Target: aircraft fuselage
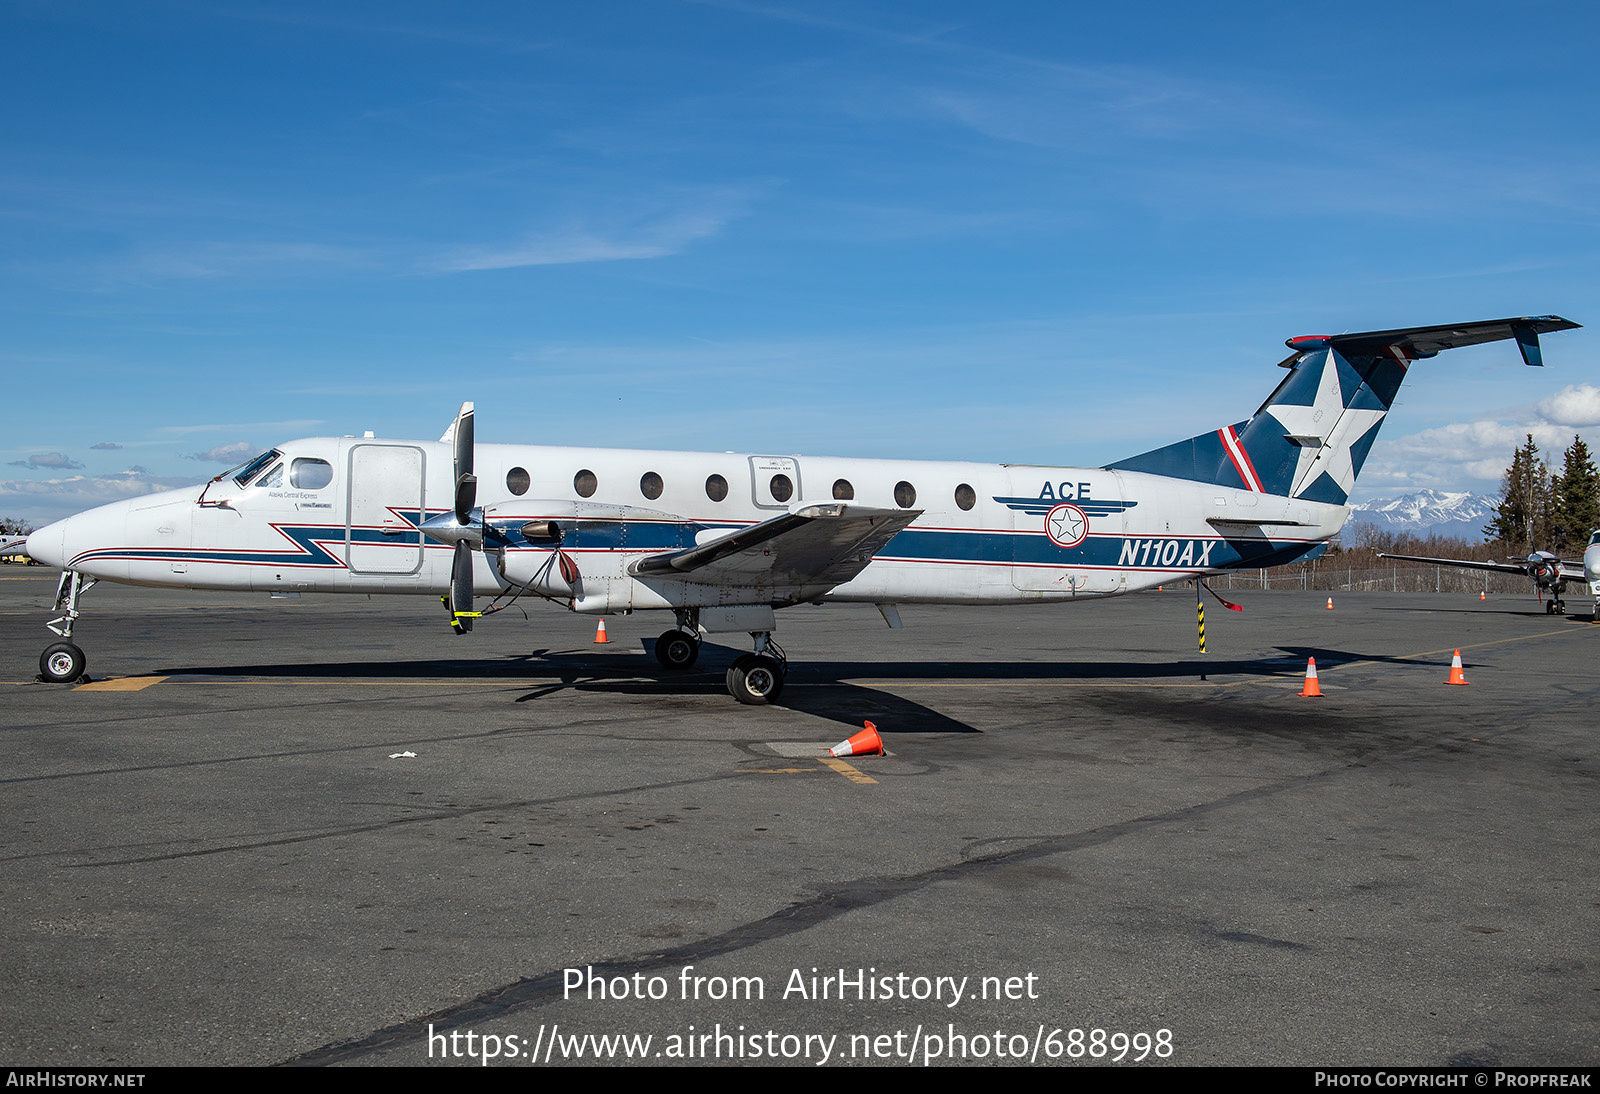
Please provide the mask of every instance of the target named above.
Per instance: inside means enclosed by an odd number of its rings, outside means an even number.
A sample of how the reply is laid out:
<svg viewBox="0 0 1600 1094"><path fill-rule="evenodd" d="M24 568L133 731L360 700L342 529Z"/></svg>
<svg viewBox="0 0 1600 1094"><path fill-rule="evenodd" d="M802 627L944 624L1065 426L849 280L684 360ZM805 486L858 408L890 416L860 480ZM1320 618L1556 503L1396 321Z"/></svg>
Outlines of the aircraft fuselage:
<svg viewBox="0 0 1600 1094"><path fill-rule="evenodd" d="M761 603L776 606L813 600L915 603L1025 603L1112 596L1229 568L1277 565L1297 558L1337 532L1349 511L1343 506L1128 471L1019 465L478 444L476 459L485 522L507 532L505 549L473 553L475 585L481 594L527 585L586 613ZM442 594L449 587L452 551L416 530L424 518L449 511L454 489L451 446L446 443L314 437L280 445L275 459L244 484L230 478L104 506L50 526L29 541L37 557L95 578L152 586L289 592ZM659 575L631 575L630 565L642 557L691 546L813 503L838 501L922 513L849 582L828 588L733 587ZM564 528L562 547L581 571L581 582L565 583L548 563L551 548L518 533L526 523L551 521Z"/></svg>

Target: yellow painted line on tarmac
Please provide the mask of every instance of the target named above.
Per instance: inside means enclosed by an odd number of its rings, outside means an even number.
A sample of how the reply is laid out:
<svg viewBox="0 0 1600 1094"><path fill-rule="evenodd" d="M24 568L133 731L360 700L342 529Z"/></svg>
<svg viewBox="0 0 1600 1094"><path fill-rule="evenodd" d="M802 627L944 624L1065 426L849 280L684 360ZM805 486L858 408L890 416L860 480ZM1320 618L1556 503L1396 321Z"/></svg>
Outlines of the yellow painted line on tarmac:
<svg viewBox="0 0 1600 1094"><path fill-rule="evenodd" d="M95 691L134 692L141 691L167 680L167 676L147 676L143 677L127 677L96 681L76 687L73 691Z"/></svg>
<svg viewBox="0 0 1600 1094"><path fill-rule="evenodd" d="M737 769L735 774L812 774L816 773L815 769L805 768L789 768L785 769Z"/></svg>
<svg viewBox="0 0 1600 1094"><path fill-rule="evenodd" d="M1600 625L1591 624L1587 629L1570 626L1555 630L1528 635L1493 640L1456 647L1451 647L1405 655L1398 655L1397 659L1401 660L1450 654L1458 649L1462 651L1531 640L1556 635L1589 634L1600 634ZM1379 664L1386 662L1364 660L1331 665L1328 669L1319 671L1335 671L1341 668Z"/></svg>
<svg viewBox="0 0 1600 1094"><path fill-rule="evenodd" d="M834 758L820 758L818 762L842 775L851 781L858 784L876 784L877 780L871 778L849 764L840 759Z"/></svg>

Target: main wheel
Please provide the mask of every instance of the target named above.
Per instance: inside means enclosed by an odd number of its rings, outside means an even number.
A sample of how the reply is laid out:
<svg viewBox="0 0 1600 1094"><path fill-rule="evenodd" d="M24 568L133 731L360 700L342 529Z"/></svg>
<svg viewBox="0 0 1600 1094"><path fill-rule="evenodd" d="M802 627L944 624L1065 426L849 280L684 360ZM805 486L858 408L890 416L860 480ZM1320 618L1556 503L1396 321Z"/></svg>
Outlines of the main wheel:
<svg viewBox="0 0 1600 1094"><path fill-rule="evenodd" d="M40 674L48 681L53 682L70 683L80 678L84 673L86 666L86 656L80 648L73 644L64 642L55 644L49 647L40 655Z"/></svg>
<svg viewBox="0 0 1600 1094"><path fill-rule="evenodd" d="M664 633L657 639L654 652L661 665L666 669L676 671L685 670L693 666L697 660L700 650L700 643L692 636L683 631L672 630Z"/></svg>
<svg viewBox="0 0 1600 1094"><path fill-rule="evenodd" d="M748 654L737 658L727 672L727 684L729 692L740 702L747 705L763 705L775 701L782 692L785 678L784 668L779 662L767 657Z"/></svg>

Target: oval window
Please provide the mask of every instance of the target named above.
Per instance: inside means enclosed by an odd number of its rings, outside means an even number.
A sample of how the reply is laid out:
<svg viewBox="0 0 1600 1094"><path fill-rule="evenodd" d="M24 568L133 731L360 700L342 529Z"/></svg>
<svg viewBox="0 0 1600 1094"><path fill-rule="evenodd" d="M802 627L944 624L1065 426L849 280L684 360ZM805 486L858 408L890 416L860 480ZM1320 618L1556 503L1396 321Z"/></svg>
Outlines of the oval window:
<svg viewBox="0 0 1600 1094"><path fill-rule="evenodd" d="M901 508L911 508L916 502L916 490L909 482L899 481L894 488L894 499Z"/></svg>
<svg viewBox="0 0 1600 1094"><path fill-rule="evenodd" d="M324 488L331 482L333 475L331 464L324 460L312 458L297 458L292 461L290 475L291 485L297 489L314 490Z"/></svg>
<svg viewBox="0 0 1600 1094"><path fill-rule="evenodd" d="M585 469L579 471L574 477L574 489L579 496L586 498L591 497L597 492L597 478L593 471Z"/></svg>
<svg viewBox="0 0 1600 1094"><path fill-rule="evenodd" d="M647 499L654 500L659 498L663 491L663 480L658 473L651 471L642 474L640 481L640 492Z"/></svg>
<svg viewBox="0 0 1600 1094"><path fill-rule="evenodd" d="M954 493L955 502L962 511L969 511L974 508L977 500L976 493L970 485L964 483L957 486Z"/></svg>
<svg viewBox="0 0 1600 1094"><path fill-rule="evenodd" d="M530 489L531 479L528 471L521 467L514 467L507 473L506 482L507 488L513 495L522 496Z"/></svg>
<svg viewBox="0 0 1600 1094"><path fill-rule="evenodd" d="M728 495L728 484L724 477L718 474L712 474L707 479L705 485L705 492L709 499L715 502L722 502Z"/></svg>
<svg viewBox="0 0 1600 1094"><path fill-rule="evenodd" d="M774 474L770 481L770 492L776 502L787 502L793 495L793 487L792 482L785 474Z"/></svg>
<svg viewBox="0 0 1600 1094"><path fill-rule="evenodd" d="M842 478L835 481L832 488L832 497L836 500L854 500L854 489L852 484L847 480Z"/></svg>

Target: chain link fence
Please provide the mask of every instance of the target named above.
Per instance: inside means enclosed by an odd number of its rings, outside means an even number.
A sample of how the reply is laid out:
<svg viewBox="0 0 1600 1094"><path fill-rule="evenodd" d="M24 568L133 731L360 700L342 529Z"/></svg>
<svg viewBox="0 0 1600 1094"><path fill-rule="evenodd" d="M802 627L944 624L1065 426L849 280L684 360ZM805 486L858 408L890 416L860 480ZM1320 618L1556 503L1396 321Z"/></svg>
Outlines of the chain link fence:
<svg viewBox="0 0 1600 1094"><path fill-rule="evenodd" d="M1288 590L1468 593L1530 593L1533 587L1531 580L1525 576L1432 565L1400 564L1365 568L1338 564L1335 560L1324 559L1314 562L1257 570L1237 570L1207 578L1207 584L1219 590L1231 589Z"/></svg>

